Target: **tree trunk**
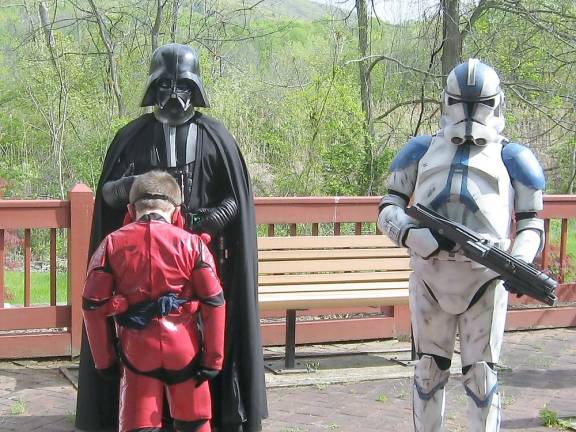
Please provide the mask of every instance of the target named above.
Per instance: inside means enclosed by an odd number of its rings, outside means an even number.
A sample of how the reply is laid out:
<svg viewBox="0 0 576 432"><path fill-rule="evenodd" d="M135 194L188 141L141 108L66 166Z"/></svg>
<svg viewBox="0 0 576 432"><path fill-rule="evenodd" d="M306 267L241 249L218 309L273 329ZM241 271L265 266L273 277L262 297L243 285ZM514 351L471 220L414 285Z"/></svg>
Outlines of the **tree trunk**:
<svg viewBox="0 0 576 432"><path fill-rule="evenodd" d="M23 5L28 23L29 27L30 34L33 41L34 42L36 42L36 34L35 29L34 22L27 3L28 2L24 1Z"/></svg>
<svg viewBox="0 0 576 432"><path fill-rule="evenodd" d="M443 81L443 85L445 85L447 76L454 67L461 62L462 44L462 40L459 26L460 16L460 0L441 0L441 4L443 20L443 48L441 57Z"/></svg>
<svg viewBox="0 0 576 432"><path fill-rule="evenodd" d="M38 6L41 25L45 34L46 44L54 70L55 74L58 78L59 90L57 94L58 97L57 101L48 103L43 107L37 101L34 94L30 92L29 97L35 104L39 112L45 109L44 117L49 130L51 143L55 160L59 183L61 200L65 195L63 172L63 154L65 139L65 127L67 122L68 112L68 90L61 64L55 51L56 45L52 30L52 24L49 19L48 8L44 2L40 2Z"/></svg>
<svg viewBox="0 0 576 432"><path fill-rule="evenodd" d="M371 195L373 177L373 165L372 144L375 138L375 134L373 125L371 99L371 86L369 66L369 60L364 59L369 55L368 30L368 18L366 0L356 0L356 7L358 23L358 47L361 60L359 63L359 74L361 97L362 110L364 114L365 124L367 133L365 139L365 163L367 179L366 194Z"/></svg>
<svg viewBox="0 0 576 432"><path fill-rule="evenodd" d="M571 164L572 172L569 184L566 193L571 194L575 193L574 192L574 182L576 178L576 148L575 146L572 150L572 157Z"/></svg>
<svg viewBox="0 0 576 432"><path fill-rule="evenodd" d="M113 90L117 103L118 114L121 118L125 113L125 107L119 83L119 79L115 54L115 48L108 31L104 23L102 16L95 3L94 0L88 0L97 22L100 35L103 43L106 49L109 64L110 78Z"/></svg>
<svg viewBox="0 0 576 432"><path fill-rule="evenodd" d="M371 87L369 67L369 60L363 60L359 62L359 73L361 96L362 109L364 113L366 124L370 137L373 137L372 112L371 109ZM365 58L369 55L368 38L368 22L366 0L356 0L356 7L358 19L358 47L361 58Z"/></svg>
<svg viewBox="0 0 576 432"><path fill-rule="evenodd" d="M49 49L53 49L55 45L55 41L53 36L50 22L48 14L48 9L45 2L40 2L38 6L39 11L39 15L41 23L45 36L47 45Z"/></svg>
<svg viewBox="0 0 576 432"><path fill-rule="evenodd" d="M153 26L151 32L151 48L153 53L157 49L159 45L158 40L161 24L162 18L162 14L165 3L165 1L161 0L157 0L156 5L156 14Z"/></svg>
<svg viewBox="0 0 576 432"><path fill-rule="evenodd" d="M171 42L174 43L176 42L177 31L178 25L178 19L180 4L180 0L173 0L172 14L171 33Z"/></svg>

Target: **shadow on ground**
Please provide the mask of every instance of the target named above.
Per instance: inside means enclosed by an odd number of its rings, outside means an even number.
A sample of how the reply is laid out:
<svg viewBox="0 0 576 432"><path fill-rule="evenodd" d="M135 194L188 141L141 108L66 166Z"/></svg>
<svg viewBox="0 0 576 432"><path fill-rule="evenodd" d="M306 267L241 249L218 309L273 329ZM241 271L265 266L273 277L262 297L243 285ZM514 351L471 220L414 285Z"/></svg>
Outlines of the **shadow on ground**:
<svg viewBox="0 0 576 432"><path fill-rule="evenodd" d="M507 386L523 388L545 389L576 388L576 375L573 369L558 369L544 370L522 369L517 369L512 373L503 373L499 375L499 379L500 383Z"/></svg>

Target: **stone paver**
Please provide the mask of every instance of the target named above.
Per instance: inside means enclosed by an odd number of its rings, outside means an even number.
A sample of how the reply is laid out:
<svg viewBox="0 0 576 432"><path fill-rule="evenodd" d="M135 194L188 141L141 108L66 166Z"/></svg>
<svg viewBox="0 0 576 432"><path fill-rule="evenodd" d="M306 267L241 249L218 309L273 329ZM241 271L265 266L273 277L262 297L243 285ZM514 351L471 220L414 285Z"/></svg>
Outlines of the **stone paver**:
<svg viewBox="0 0 576 432"><path fill-rule="evenodd" d="M312 356L304 360L319 368L317 382L304 386L290 386L289 380L304 382L303 374L267 377L273 387L268 389L270 417L264 423L264 432L312 432L335 431L358 432L412 431L411 408L411 368L390 364L380 352L366 367L366 360L350 360L345 356L341 357L338 368L333 358L313 358L314 346L299 350ZM502 431L551 432L539 419L540 410L546 407L562 416L576 416L576 328L506 333L502 362L505 367L500 373L500 386L503 408ZM59 371L55 363L33 362L16 365L10 362L0 363L0 432L25 431L72 432L76 391ZM454 375L447 386L447 409L445 431L453 432L466 431L466 400L461 383L461 376ZM338 378L334 370L324 371L328 367L339 370L344 377ZM347 382L353 368L355 381ZM346 345L339 344L334 350L347 349ZM374 343L359 348L373 350ZM366 381L358 382L364 369ZM388 376L388 371L396 378L382 378ZM306 381L315 373L306 374ZM380 370L383 377L376 376Z"/></svg>

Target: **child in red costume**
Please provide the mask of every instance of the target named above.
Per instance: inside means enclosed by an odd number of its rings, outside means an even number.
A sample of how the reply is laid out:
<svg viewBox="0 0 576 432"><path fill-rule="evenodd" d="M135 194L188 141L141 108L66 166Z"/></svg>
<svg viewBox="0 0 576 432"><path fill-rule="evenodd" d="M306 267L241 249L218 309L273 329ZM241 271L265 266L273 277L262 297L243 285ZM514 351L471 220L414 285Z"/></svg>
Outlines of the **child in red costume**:
<svg viewBox="0 0 576 432"><path fill-rule="evenodd" d="M181 194L177 183L168 173L153 171L137 177L131 189L128 210L133 221L106 237L91 258L83 294L83 311L86 330L96 368L105 376L121 365L119 432L161 431L163 402L165 391L176 432L210 432L211 404L208 380L216 376L222 366L225 316L225 303L220 283L216 275L213 259L203 239L177 226ZM109 317L113 317L117 344L115 338Z"/></svg>

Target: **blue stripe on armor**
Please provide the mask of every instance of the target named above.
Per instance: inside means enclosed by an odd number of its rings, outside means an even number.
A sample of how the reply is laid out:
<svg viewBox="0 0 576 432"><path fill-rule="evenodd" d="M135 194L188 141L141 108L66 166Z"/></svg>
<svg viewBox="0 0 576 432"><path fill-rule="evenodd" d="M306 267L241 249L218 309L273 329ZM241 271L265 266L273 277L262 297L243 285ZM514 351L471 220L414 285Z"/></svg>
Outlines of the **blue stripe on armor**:
<svg viewBox="0 0 576 432"><path fill-rule="evenodd" d="M426 135L422 135L410 139L398 153L393 160L390 166L390 171L398 171L419 162L428 149L432 140L432 136Z"/></svg>
<svg viewBox="0 0 576 432"><path fill-rule="evenodd" d="M526 186L536 190L544 190L545 186L545 177L541 166L531 150L521 144L510 142L503 147L502 152L502 159L511 178L518 181Z"/></svg>
<svg viewBox="0 0 576 432"><path fill-rule="evenodd" d="M488 407L491 403L493 397L496 392L497 392L498 388L498 384L496 383L488 393L484 399L481 399L465 386L465 391L468 396L473 400L477 407L482 408Z"/></svg>
<svg viewBox="0 0 576 432"><path fill-rule="evenodd" d="M479 211L479 208L468 189L467 185L469 156L470 150L470 145L466 145L466 149L463 153L462 160L461 158L462 179L460 195L460 201L473 212Z"/></svg>
<svg viewBox="0 0 576 432"><path fill-rule="evenodd" d="M448 379L446 379L439 383L428 392L425 392L419 385L415 380L414 383L418 394L421 400L427 401L431 399L437 391L445 387L446 383L447 383Z"/></svg>
<svg viewBox="0 0 576 432"><path fill-rule="evenodd" d="M468 70L469 62L458 65L454 70L455 76L457 78L461 93L461 97L463 100L474 101L481 97L481 95L484 83L484 78L490 67L483 63L479 62L476 63L474 76L475 80L475 84L471 86L467 84L468 82Z"/></svg>
<svg viewBox="0 0 576 432"><path fill-rule="evenodd" d="M461 202L472 211L475 212L479 210L479 208L469 191L467 185L468 169L468 165L470 149L470 144L465 143L459 146L450 167L450 169L445 187L441 191L430 204L433 210L437 210L440 206L449 201L454 174L458 173L462 176L459 201Z"/></svg>

